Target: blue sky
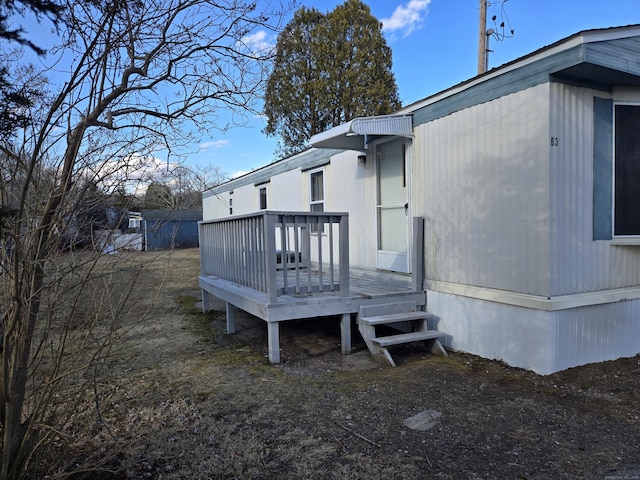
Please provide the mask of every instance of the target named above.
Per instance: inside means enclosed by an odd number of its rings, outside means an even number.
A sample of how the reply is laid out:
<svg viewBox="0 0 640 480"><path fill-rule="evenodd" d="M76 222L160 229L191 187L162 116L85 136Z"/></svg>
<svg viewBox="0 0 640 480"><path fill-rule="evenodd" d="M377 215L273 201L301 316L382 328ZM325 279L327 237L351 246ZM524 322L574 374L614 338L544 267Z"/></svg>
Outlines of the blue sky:
<svg viewBox="0 0 640 480"><path fill-rule="evenodd" d="M364 0L369 6L373 15L383 22L385 38L393 53L393 68L403 105L407 105L475 76L477 72L477 62L479 19L479 0ZM506 11L505 23L515 30L515 35L502 41L490 39L489 67L496 67L582 30L640 23L640 0L510 0L490 2L488 10L488 27L493 27L492 16L496 14L498 26ZM255 117L246 128L237 128L210 139L203 139L203 148L188 159L190 163L205 165L217 165L229 175L250 171L273 161L277 139L265 137L261 132L265 121ZM307 0L303 3L325 12L344 2L342 0L328 0L318 1Z"/></svg>
<svg viewBox="0 0 640 480"><path fill-rule="evenodd" d="M382 22L384 34L393 54L393 68L403 105L408 105L477 75L477 62L479 19L479 0L363 0L370 7L372 14ZM502 21L515 30L515 35L502 41L490 39L489 68L501 65L582 30L634 24L640 24L640 0L496 0L489 2L487 27L494 27L491 16L496 15L498 25ZM250 118L247 125L199 139L199 143L191 147L186 163L203 167L216 166L232 177L273 162L277 139L265 137L261 132L265 124L264 119L257 116ZM345 0L302 0L303 4L327 13ZM275 45L276 34L257 31L255 39Z"/></svg>

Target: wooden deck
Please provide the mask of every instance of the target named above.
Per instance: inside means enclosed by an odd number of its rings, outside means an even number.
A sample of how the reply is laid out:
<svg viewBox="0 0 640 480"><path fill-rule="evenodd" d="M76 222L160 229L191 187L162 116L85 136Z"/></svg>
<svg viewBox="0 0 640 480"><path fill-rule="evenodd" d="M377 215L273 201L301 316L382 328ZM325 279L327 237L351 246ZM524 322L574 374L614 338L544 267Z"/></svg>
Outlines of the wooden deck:
<svg viewBox="0 0 640 480"><path fill-rule="evenodd" d="M227 302L227 333L235 333L235 309L241 309L267 322L269 341L269 358L272 363L279 363L279 321L306 319L312 321L318 317L339 316L341 326L341 347L344 354L351 353L351 331L352 315L356 315L361 306L389 303L412 300L420 307L426 306L426 295L424 291L414 292L411 277L391 273L365 271L350 269L350 294L344 297L339 291L308 294L287 294L278 296L277 302L270 302L268 294L213 276L199 276L199 283L203 293L203 309L208 312L210 302L209 294ZM283 284L282 273L279 273L279 285Z"/></svg>
<svg viewBox="0 0 640 480"><path fill-rule="evenodd" d="M342 353L347 354L351 352L351 330L352 318L362 306L390 304L405 301L413 301L418 309L426 306L426 295L421 286L423 276L422 261L422 219L414 219L413 259L413 276L350 268L348 214L333 212L265 212L200 223L201 275L198 280L203 293L203 310L210 311L211 295L226 302L227 333L235 333L235 310L241 309L267 322L269 359L273 363L279 363L279 322L333 316L340 316Z"/></svg>

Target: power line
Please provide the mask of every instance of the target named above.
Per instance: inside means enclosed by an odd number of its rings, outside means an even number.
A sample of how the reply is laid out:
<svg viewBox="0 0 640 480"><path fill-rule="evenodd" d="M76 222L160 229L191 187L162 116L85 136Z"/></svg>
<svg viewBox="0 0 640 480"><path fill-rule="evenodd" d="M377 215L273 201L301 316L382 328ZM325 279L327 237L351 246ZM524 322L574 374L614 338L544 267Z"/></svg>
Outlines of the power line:
<svg viewBox="0 0 640 480"><path fill-rule="evenodd" d="M490 52L489 45L490 37L498 41L502 41L506 38L512 38L515 34L515 30L511 25L506 11L505 4L510 0L496 0L494 3L487 0L480 0L479 44L478 51L478 74L482 74L488 70L488 57ZM487 28L487 9L490 7L499 7L499 20L497 15L492 15L491 20L494 26L493 28Z"/></svg>
<svg viewBox="0 0 640 480"><path fill-rule="evenodd" d="M498 25L497 15L493 15L491 18L495 28L487 30L487 35L491 36L498 41L502 41L506 38L512 38L515 34L515 29L512 28L504 5L510 0L500 0L494 3L487 2L488 8L498 4L500 5L500 22ZM489 31L493 31L490 35Z"/></svg>

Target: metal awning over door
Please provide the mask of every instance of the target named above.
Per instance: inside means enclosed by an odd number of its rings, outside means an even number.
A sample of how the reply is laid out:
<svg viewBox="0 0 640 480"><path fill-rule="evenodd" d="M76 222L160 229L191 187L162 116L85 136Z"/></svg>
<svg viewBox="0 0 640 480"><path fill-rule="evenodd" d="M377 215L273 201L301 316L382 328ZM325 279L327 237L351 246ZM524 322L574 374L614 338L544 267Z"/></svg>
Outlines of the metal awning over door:
<svg viewBox="0 0 640 480"><path fill-rule="evenodd" d="M369 142L374 138L384 136L413 137L412 117L407 115L390 115L388 116L358 117L348 122L311 137L309 144L313 147L318 148L339 149L358 150L365 151Z"/></svg>

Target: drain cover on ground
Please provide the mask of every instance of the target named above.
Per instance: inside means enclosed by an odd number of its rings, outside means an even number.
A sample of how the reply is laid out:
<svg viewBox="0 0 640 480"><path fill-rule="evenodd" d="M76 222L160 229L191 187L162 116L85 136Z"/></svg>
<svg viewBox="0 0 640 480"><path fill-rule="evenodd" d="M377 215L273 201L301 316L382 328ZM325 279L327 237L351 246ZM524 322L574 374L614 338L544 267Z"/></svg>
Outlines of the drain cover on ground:
<svg viewBox="0 0 640 480"><path fill-rule="evenodd" d="M414 430L425 431L433 427L437 423L437 419L442 415L440 412L433 410L426 410L412 417L408 418L403 421L403 424L407 427Z"/></svg>

